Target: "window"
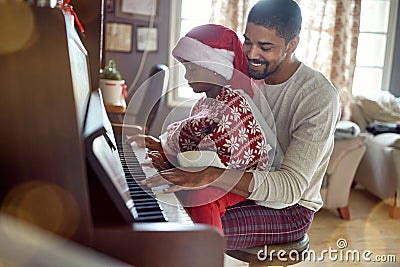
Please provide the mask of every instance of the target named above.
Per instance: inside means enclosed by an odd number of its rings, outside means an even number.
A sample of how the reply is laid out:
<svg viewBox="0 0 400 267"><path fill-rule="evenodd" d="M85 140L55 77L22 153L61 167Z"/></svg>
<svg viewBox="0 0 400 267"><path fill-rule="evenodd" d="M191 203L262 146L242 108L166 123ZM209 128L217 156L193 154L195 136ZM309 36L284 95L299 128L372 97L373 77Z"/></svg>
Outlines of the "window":
<svg viewBox="0 0 400 267"><path fill-rule="evenodd" d="M398 6L398 0L362 0L361 5L360 35L358 42L356 65L352 91L354 95L358 95L367 97L373 99L378 97L381 90L388 91L390 84L390 77L394 44L396 21Z"/></svg>
<svg viewBox="0 0 400 267"><path fill-rule="evenodd" d="M172 49L180 37L184 36L192 28L202 24L208 23L211 16L211 8L212 0L193 1L187 0L178 0L175 2L180 2L180 10L178 7L177 21L178 25L176 25L177 32L175 34L174 38L170 38L172 40L170 52ZM170 62L171 60L170 67L178 64L177 69L177 71L172 72L172 80L174 84L173 88L177 88L177 90L173 90L172 94L169 95L168 103L172 106L184 103L191 106L193 103L189 100L198 98L203 95L194 93L187 83L183 76L184 68L180 66L176 60L171 57Z"/></svg>
<svg viewBox="0 0 400 267"><path fill-rule="evenodd" d="M360 28L356 65L352 90L354 95L359 95L371 98L375 98L381 90L389 90L392 60L398 4L399 0L362 0ZM211 8L212 0L204 0L200 1L190 0L171 0L172 8L176 14L171 14L171 25L175 25L176 32L172 32L171 39L171 49L180 37L184 35L192 28L201 24L208 23L211 13ZM193 93L191 89L181 85L169 98L169 104L173 106L188 100L200 97L200 95ZM177 75L171 78L175 83L184 84L186 83L182 75ZM170 66L176 65L178 63L171 57ZM251 0L249 4L252 6L257 0ZM181 77L179 81L177 77Z"/></svg>

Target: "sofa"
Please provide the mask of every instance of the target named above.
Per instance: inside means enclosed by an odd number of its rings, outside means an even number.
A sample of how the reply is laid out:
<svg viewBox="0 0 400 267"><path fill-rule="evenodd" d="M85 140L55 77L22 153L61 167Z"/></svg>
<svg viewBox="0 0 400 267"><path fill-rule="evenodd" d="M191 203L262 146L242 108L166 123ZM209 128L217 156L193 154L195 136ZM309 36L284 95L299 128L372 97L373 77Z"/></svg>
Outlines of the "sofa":
<svg viewBox="0 0 400 267"><path fill-rule="evenodd" d="M354 97L347 91L339 91L342 107L342 116L335 133L335 145L324 179L321 190L321 195L324 202L323 207L328 209L337 208L341 219L351 219L348 204L351 187L356 185L365 189L382 200L389 205L389 215L393 218L400 218L400 133L393 132L389 133L371 134L367 130L372 123L378 121L385 123L398 124L400 130L400 99L386 92L381 95L376 101L360 97Z"/></svg>
<svg viewBox="0 0 400 267"><path fill-rule="evenodd" d="M389 215L393 218L400 218L400 133L392 132L382 133L374 135L366 131L368 125L376 121L400 125L400 100L385 93L384 97L375 101L362 98L355 98L352 102L352 112L351 119L358 124L366 139L366 151L359 165L354 178L354 183L362 187L374 195L383 200L383 202L389 205Z"/></svg>
<svg viewBox="0 0 400 267"><path fill-rule="evenodd" d="M323 208L330 209L334 208L338 211L340 218L348 220L350 217L350 213L348 204L350 192L354 177L362 158L366 150L365 135L360 133L358 125L349 121L340 121L336 130L335 136L334 147L324 178L322 186L320 191L323 202ZM340 134L339 130L344 130L344 134Z"/></svg>

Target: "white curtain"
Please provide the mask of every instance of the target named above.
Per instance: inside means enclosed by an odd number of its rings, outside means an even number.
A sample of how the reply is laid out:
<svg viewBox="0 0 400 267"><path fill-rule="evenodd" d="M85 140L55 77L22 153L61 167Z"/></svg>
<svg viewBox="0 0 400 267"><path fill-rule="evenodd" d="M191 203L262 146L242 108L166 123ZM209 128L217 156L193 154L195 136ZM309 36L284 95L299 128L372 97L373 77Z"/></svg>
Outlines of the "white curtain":
<svg viewBox="0 0 400 267"><path fill-rule="evenodd" d="M323 72L332 82L338 90L346 89L351 91L356 63L356 55L358 42L361 6L361 0L297 0L303 12L303 22L300 45L299 46L299 57L307 64Z"/></svg>
<svg viewBox="0 0 400 267"><path fill-rule="evenodd" d="M221 24L226 26L234 30L241 36L244 31L245 23L246 25L247 14L250 8L249 0L212 0L212 13L211 17L210 22Z"/></svg>

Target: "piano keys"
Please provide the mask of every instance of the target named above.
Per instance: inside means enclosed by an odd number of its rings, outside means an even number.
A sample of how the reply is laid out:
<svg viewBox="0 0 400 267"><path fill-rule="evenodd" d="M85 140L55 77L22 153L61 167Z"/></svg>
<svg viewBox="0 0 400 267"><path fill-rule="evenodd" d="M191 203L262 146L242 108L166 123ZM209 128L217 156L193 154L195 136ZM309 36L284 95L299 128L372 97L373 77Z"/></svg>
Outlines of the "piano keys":
<svg viewBox="0 0 400 267"><path fill-rule="evenodd" d="M117 144L120 157L126 166L124 168L125 176L127 179L132 198L134 203L138 203L135 207L140 207L138 213L141 213L141 206L144 206L143 211L145 214L142 216L146 217L147 209L154 211L157 215L154 221L162 221L177 222L181 224L187 224L192 225L193 223L190 217L183 207L176 195L172 193L164 193L163 190L166 186L161 186L147 190L138 184L141 180L156 174L156 171L146 159L145 150L136 146L135 144L127 144L122 141L122 137L117 137ZM136 197L137 193L142 195L142 191L145 191L145 195L140 198ZM161 213L162 218L158 218L158 209ZM143 219L139 219L139 221L148 221L148 219L144 218Z"/></svg>
<svg viewBox="0 0 400 267"><path fill-rule="evenodd" d="M86 148L89 168L95 175L94 181L89 185L90 189L95 183L101 182L103 189L107 191L107 195L111 196L109 204L114 205L120 212L121 220L127 223L140 222L177 222L185 224L193 224L189 216L180 203L175 194L166 194L162 192L163 186L157 188L149 189L143 187L138 183L147 177L155 174L156 170L150 164L143 164L145 161L146 153L144 149L127 144L122 136L114 135L111 124L108 119L104 107L100 98L100 93L94 92L89 105L89 115L87 119L84 134ZM107 215L98 214L104 211L95 209L97 221L107 221ZM103 197L92 196L95 202L104 201ZM94 192L99 189L93 189Z"/></svg>
<svg viewBox="0 0 400 267"><path fill-rule="evenodd" d="M133 203L137 214L135 221L139 222L143 221L147 222L151 221L166 222L167 219L163 210L156 199L156 197L152 190L143 188L139 183L147 177L143 170L141 165L131 147L129 144L123 143L122 137L118 137L116 140L119 154L127 183Z"/></svg>
<svg viewBox="0 0 400 267"><path fill-rule="evenodd" d="M97 119L89 114L94 114L98 117L105 113L104 105L98 105L102 102L99 90L93 92L90 99L88 115L84 132L89 172L89 186L94 219L93 247L102 252L138 266L223 266L223 260L224 240L214 227L193 223L174 194L162 194L162 187L157 188L152 192L143 193L146 189L131 192L126 182L123 166L118 164L119 160L118 143L119 137L115 138L111 129L112 127L107 118ZM136 192L148 200L155 196L162 212L168 222L146 222L145 216L140 219L140 212L137 211L134 199ZM143 173L146 177L155 173L155 169L149 166L145 167L141 164L132 163L141 168L139 174L136 169L126 169L139 180L144 178ZM140 150L134 151L139 163L144 162L145 152ZM128 252L140 251L140 256ZM109 215L110 210L114 211L111 219ZM107 212L102 207L108 207ZM152 244L146 247L142 244ZM128 247L129 251L122 249ZM210 256L205 258L205 253Z"/></svg>

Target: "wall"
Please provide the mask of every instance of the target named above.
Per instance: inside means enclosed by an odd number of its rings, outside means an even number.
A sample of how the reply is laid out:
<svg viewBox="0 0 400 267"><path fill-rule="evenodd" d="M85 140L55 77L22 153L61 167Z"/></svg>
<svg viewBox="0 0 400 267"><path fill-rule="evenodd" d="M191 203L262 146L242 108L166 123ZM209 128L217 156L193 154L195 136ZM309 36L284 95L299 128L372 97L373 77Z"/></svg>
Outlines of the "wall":
<svg viewBox="0 0 400 267"><path fill-rule="evenodd" d="M105 22L129 23L133 26L133 30L132 34L133 38L132 49L130 53L124 52L105 51L105 57L104 64L107 64L109 59L113 59L116 61L117 67L129 88L131 87L132 93L147 79L150 73L150 69L155 65L161 63L167 65L169 57L169 23L170 19L169 15L170 11L170 0L157 0L157 14L154 23L154 27L158 28L158 48L157 52L147 52L147 56L145 53L136 50L136 31L137 27L148 27L150 22L148 18L141 19L119 15L118 9L120 0L114 0L114 9L111 13L105 10ZM132 88L132 83L136 77L137 74L139 78ZM144 60L144 64L142 69L139 69L142 60Z"/></svg>

